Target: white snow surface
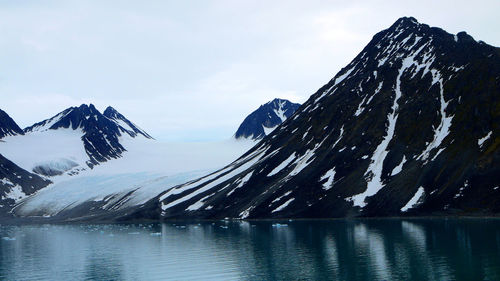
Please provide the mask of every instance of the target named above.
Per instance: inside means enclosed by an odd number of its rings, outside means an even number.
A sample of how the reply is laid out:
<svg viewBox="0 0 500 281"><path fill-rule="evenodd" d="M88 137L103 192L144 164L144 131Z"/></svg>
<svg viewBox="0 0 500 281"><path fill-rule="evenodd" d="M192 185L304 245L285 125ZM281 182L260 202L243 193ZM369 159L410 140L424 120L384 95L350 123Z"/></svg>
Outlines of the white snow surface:
<svg viewBox="0 0 500 281"><path fill-rule="evenodd" d="M271 205L274 203L279 201L283 198L289 195L289 193L290 195L292 191L290 190L288 191L282 195L278 197L271 202Z"/></svg>
<svg viewBox="0 0 500 281"><path fill-rule="evenodd" d="M492 131L490 131L486 136L478 140L478 145L481 149L484 143L485 142L491 137L492 133Z"/></svg>
<svg viewBox="0 0 500 281"><path fill-rule="evenodd" d="M409 209L414 207L418 205L420 199L424 194L424 189L423 187L419 187L419 188L413 197L408 201L406 205L401 208L402 213L403 212L405 212Z"/></svg>
<svg viewBox="0 0 500 281"><path fill-rule="evenodd" d="M270 172L267 176L269 177L274 175L278 173L283 169L287 167L296 157L295 152L291 155L279 165Z"/></svg>
<svg viewBox="0 0 500 281"><path fill-rule="evenodd" d="M280 101L278 104L279 108L274 110L274 112L281 120L283 123L286 119L285 112L283 109L284 104L285 106L285 101Z"/></svg>
<svg viewBox="0 0 500 281"><path fill-rule="evenodd" d="M392 176L393 176L401 172L403 166L406 161L406 159L404 155L402 160L398 166L397 166L392 170L391 175Z"/></svg>
<svg viewBox="0 0 500 281"><path fill-rule="evenodd" d="M264 132L266 136L268 135L278 127L278 125L277 125L273 127L267 127L263 125L262 125Z"/></svg>
<svg viewBox="0 0 500 281"><path fill-rule="evenodd" d="M290 199L286 201L286 202L279 206L270 213L272 213L280 211L287 207L295 198L290 198Z"/></svg>
<svg viewBox="0 0 500 281"><path fill-rule="evenodd" d="M106 204L104 208L122 208L141 204L174 186L190 181L217 169L234 160L256 143L249 140L236 140L232 139L218 142L192 143L162 142L142 137L131 138L128 134L120 137L120 143L127 149L120 158L103 163L73 176L67 175L56 176L51 178L54 183L25 199L15 211L21 215L28 215L42 211L45 215L52 216L67 208L73 207L86 202L106 200ZM120 203L119 207L115 205L123 196L133 191L132 196Z"/></svg>
<svg viewBox="0 0 500 281"><path fill-rule="evenodd" d="M333 180L334 182L335 172L335 167L326 172L320 179L321 181L325 179L327 179L328 180L324 183L323 184L323 188L324 190L328 190L332 188Z"/></svg>
<svg viewBox="0 0 500 281"><path fill-rule="evenodd" d="M31 132L24 135L20 135L5 137L0 144L0 153L20 167L28 171L32 171L36 166L49 166L61 169L68 167L68 163L73 163L82 168L87 168L86 162L89 158L85 151L81 138L84 133L79 129L74 130L61 128L57 130L46 130Z"/></svg>
<svg viewBox="0 0 500 281"><path fill-rule="evenodd" d="M17 185L16 185L12 187L11 187L10 191L5 194L5 196L2 196L2 199L12 199L17 202L27 196L22 190L21 186Z"/></svg>

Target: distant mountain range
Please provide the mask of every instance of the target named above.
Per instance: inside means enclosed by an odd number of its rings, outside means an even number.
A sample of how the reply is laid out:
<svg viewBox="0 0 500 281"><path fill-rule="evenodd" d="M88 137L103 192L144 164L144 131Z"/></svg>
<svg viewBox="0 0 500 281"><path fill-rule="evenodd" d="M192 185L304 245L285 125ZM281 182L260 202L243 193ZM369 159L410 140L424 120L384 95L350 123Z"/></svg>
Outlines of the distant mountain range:
<svg viewBox="0 0 500 281"><path fill-rule="evenodd" d="M267 103L262 105L256 110L246 117L236 132L234 136L237 140L242 138L257 140L261 139L269 134L279 125L292 115L300 106L300 104L291 102L287 100L277 98Z"/></svg>

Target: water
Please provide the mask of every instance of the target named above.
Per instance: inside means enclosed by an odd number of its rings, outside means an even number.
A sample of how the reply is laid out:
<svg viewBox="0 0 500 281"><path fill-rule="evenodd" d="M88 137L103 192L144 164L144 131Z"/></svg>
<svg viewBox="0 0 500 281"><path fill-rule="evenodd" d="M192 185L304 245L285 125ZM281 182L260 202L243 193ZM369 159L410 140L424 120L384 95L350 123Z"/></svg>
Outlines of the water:
<svg viewBox="0 0 500 281"><path fill-rule="evenodd" d="M352 220L273 222L224 222L144 224L0 226L0 279L5 280L500 280L500 220L490 219L381 219L377 220Z"/></svg>

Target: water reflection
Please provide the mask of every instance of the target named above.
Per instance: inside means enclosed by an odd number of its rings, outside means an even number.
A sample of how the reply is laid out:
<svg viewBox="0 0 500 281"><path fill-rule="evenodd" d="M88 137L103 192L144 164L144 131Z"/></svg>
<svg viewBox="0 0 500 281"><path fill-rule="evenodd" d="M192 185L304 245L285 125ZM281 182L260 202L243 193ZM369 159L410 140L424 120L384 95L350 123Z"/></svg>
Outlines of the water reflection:
<svg viewBox="0 0 500 281"><path fill-rule="evenodd" d="M13 280L31 280L35 279L56 280L196 280L479 280L500 280L500 220L488 219L419 219L411 220L381 219L377 220L297 221L289 222L231 222L225 221L198 223L189 223L90 225L0 226L0 279Z"/></svg>

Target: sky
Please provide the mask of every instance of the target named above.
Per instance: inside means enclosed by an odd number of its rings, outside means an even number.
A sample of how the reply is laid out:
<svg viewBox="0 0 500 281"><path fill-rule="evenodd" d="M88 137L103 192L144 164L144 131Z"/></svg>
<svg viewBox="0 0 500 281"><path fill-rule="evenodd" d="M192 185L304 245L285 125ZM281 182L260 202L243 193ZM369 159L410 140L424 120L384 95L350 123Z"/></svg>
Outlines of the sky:
<svg viewBox="0 0 500 281"><path fill-rule="evenodd" d="M476 39L500 47L499 18L500 1L375 1L292 1L235 1L231 0L197 1L28 1L14 1L0 0L0 108L7 112L22 128L50 117L67 108L85 103L93 103L100 111L111 105L158 140L177 141L207 141L227 139L231 137L245 117L259 106L275 98L283 98L302 103L355 57L377 32L387 28L401 16L412 16L422 23L440 27L451 33L465 31Z"/></svg>

